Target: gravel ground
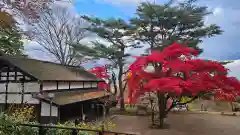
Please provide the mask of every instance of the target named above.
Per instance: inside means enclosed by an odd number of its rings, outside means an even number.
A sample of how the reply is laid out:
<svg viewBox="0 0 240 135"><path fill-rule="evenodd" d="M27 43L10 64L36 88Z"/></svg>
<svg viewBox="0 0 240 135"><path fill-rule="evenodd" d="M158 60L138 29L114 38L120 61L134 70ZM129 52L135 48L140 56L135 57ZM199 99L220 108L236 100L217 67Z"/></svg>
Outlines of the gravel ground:
<svg viewBox="0 0 240 135"><path fill-rule="evenodd" d="M141 116L130 116L116 115L115 119L113 121L115 122L117 126L114 130L114 131L123 132L133 132L138 133L142 135L240 135L240 117L228 116L215 115L207 114L169 114L168 121L170 125L170 129L159 129L155 130L153 129L149 129L148 127L150 123L150 119L149 117Z"/></svg>

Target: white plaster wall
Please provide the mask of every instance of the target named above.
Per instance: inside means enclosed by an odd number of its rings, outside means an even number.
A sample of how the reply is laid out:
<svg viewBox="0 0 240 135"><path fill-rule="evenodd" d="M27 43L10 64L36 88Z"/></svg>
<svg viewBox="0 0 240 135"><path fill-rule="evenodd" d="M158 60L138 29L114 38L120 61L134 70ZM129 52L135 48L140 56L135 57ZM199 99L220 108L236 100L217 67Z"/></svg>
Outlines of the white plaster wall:
<svg viewBox="0 0 240 135"><path fill-rule="evenodd" d="M98 83L97 82L93 82L92 85L92 87L96 87L97 88L98 87Z"/></svg>
<svg viewBox="0 0 240 135"><path fill-rule="evenodd" d="M0 103L5 103L5 94L0 94Z"/></svg>
<svg viewBox="0 0 240 135"><path fill-rule="evenodd" d="M15 103L20 104L22 100L22 95L20 94L8 94L7 101L7 103ZM32 104L39 104L39 101L37 99L33 98L31 94L26 94L25 93L24 98L23 102L25 103ZM5 103L5 95L7 94L0 94L0 103Z"/></svg>
<svg viewBox="0 0 240 135"><path fill-rule="evenodd" d="M21 103L21 98L22 100L21 94L8 94L7 101L7 103Z"/></svg>
<svg viewBox="0 0 240 135"><path fill-rule="evenodd" d="M90 88L91 86L91 82L84 82L84 88Z"/></svg>
<svg viewBox="0 0 240 135"><path fill-rule="evenodd" d="M39 100L35 98L33 98L31 94L25 94L24 97L24 103L31 104L39 104Z"/></svg>
<svg viewBox="0 0 240 135"><path fill-rule="evenodd" d="M0 92L5 92L5 84L4 83L0 83Z"/></svg>
<svg viewBox="0 0 240 135"><path fill-rule="evenodd" d="M47 83L43 83L43 90L57 90L57 83L55 82L45 82ZM70 82L70 89L72 89L83 88L83 82ZM59 82L58 85L58 89L69 89L69 83L67 82ZM91 82L84 82L84 88L92 88L91 87ZM93 83L93 86L97 87L97 83Z"/></svg>
<svg viewBox="0 0 240 135"><path fill-rule="evenodd" d="M7 77L1 77L1 80L7 80Z"/></svg>
<svg viewBox="0 0 240 135"><path fill-rule="evenodd" d="M39 84L35 82L34 83L32 82L27 82L29 83L24 83L24 91L27 92L40 92L40 84Z"/></svg>
<svg viewBox="0 0 240 135"><path fill-rule="evenodd" d="M50 116L50 104L44 102L40 102L42 103L41 108L41 116ZM58 116L58 107L57 107L53 105L52 106L52 116Z"/></svg>
<svg viewBox="0 0 240 135"><path fill-rule="evenodd" d="M43 90L56 90L57 89L57 85L56 82L46 82L44 83L43 84Z"/></svg>
<svg viewBox="0 0 240 135"><path fill-rule="evenodd" d="M27 92L39 92L40 90L40 85L38 83L34 82L34 83L33 83L28 82L24 83L24 91ZM20 83L8 83L8 92L22 92L22 84ZM0 92L6 92L6 87L5 83L0 83Z"/></svg>
<svg viewBox="0 0 240 135"><path fill-rule="evenodd" d="M8 83L8 92L22 92L22 87L21 83ZM25 89L25 88L24 87L24 89Z"/></svg>
<svg viewBox="0 0 240 135"><path fill-rule="evenodd" d="M58 89L69 89L69 83L67 82L59 82L58 85Z"/></svg>
<svg viewBox="0 0 240 135"><path fill-rule="evenodd" d="M71 82L70 87L71 89L82 88L83 88L83 82Z"/></svg>

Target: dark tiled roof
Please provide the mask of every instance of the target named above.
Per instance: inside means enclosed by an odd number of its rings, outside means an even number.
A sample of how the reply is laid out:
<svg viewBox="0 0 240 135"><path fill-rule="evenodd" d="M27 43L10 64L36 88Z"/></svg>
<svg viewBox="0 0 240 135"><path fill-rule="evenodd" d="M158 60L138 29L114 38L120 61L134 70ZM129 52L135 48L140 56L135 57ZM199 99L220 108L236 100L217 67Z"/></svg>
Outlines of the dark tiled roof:
<svg viewBox="0 0 240 135"><path fill-rule="evenodd" d="M46 81L46 80L51 81L57 80L60 81L95 81L100 80L96 78L96 76L86 71L84 68L80 67L67 66L54 63L45 61L35 60L37 59L32 59L21 57L0 57L0 60L2 60L6 61L19 68L25 72L31 75L37 79L39 80Z"/></svg>
<svg viewBox="0 0 240 135"><path fill-rule="evenodd" d="M82 91L84 92L79 91L75 92L66 92L56 93L55 95L55 99L54 97L53 102L59 105L63 105L70 104L74 103L88 100L93 99L104 97L112 94L105 91L101 90L103 91L95 90L95 91L87 92Z"/></svg>
<svg viewBox="0 0 240 135"><path fill-rule="evenodd" d="M57 105L65 105L74 103L88 100L93 99L100 98L111 95L111 93L103 90L79 90L81 91L76 91L60 92L54 93L55 96L54 97L52 100L53 103ZM34 95L35 98L43 99L48 102L50 102L50 101L47 97L47 93L45 93L46 95L41 96L37 95Z"/></svg>

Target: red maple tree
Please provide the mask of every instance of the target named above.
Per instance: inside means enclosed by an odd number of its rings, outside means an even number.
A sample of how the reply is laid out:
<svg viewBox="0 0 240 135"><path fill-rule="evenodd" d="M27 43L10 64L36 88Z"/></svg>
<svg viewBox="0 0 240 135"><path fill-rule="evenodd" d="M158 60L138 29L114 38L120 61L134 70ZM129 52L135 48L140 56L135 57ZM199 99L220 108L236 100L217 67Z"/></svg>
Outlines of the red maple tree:
<svg viewBox="0 0 240 135"><path fill-rule="evenodd" d="M187 47L187 45L183 44L174 43L161 51L152 51L150 55L146 56L142 56L136 57L136 61L130 65L129 70L131 72L131 76L128 80L129 96L129 102L134 103L139 96L143 95L147 92L152 92L157 94L158 99L158 103L160 127L163 127L163 119L171 109L177 105L181 105L189 103L194 100L202 96L207 93L212 93L217 98L234 101L236 97L240 94L240 82L236 78L227 76L228 70L221 64L215 61L205 60L199 59L195 57L199 54L195 49ZM179 102L181 97L186 96L193 97L190 101L183 103ZM168 98L174 99L172 105L167 110L166 106ZM154 71L147 71L147 67L153 67Z"/></svg>
<svg viewBox="0 0 240 135"><path fill-rule="evenodd" d="M98 66L96 67L95 67L89 70L88 71L93 74L96 75L97 78L101 79L108 80L110 76L108 75L107 71L106 66ZM102 89L109 90L110 86L110 84L105 81L106 82L102 82L98 83L98 88L102 90Z"/></svg>

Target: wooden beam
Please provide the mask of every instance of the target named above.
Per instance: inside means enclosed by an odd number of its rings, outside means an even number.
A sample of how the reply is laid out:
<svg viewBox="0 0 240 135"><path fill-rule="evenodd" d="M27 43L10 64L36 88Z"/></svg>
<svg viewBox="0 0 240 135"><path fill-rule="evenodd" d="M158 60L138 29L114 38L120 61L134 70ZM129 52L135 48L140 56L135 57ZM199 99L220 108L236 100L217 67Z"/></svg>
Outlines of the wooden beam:
<svg viewBox="0 0 240 135"><path fill-rule="evenodd" d="M58 110L58 122L60 122L61 118L60 117L60 113L61 109L59 105Z"/></svg>
<svg viewBox="0 0 240 135"><path fill-rule="evenodd" d="M71 88L71 82L69 80L69 91Z"/></svg>
<svg viewBox="0 0 240 135"><path fill-rule="evenodd" d="M57 92L61 92L74 91L82 91L87 90L91 91L92 90L96 90L96 88L92 88L88 87L90 88L79 88L67 89L63 89L55 90L57 89L48 90L44 90L44 92L54 92L52 93Z"/></svg>
<svg viewBox="0 0 240 135"><path fill-rule="evenodd" d="M5 110L7 110L7 105L8 95L8 91L9 77L9 66L7 69L7 78L5 86L5 93L6 91L5 98Z"/></svg>
<svg viewBox="0 0 240 135"><path fill-rule="evenodd" d="M39 112L38 113L39 121L40 125L42 121L41 120L41 113L42 107L41 109L42 106L41 99L39 99ZM44 92L43 91L43 85L44 84L40 83L40 93ZM41 129L40 128L40 130L41 130Z"/></svg>
<svg viewBox="0 0 240 135"><path fill-rule="evenodd" d="M16 81L17 79L17 71L15 71L15 76L14 77Z"/></svg>
<svg viewBox="0 0 240 135"><path fill-rule="evenodd" d="M59 83L60 82L56 81L56 88L58 91L59 87Z"/></svg>
<svg viewBox="0 0 240 135"><path fill-rule="evenodd" d="M24 102L24 92L25 94L24 84L25 76L22 76L24 77L20 80L22 81L21 84L22 88L21 95L21 104L25 103Z"/></svg>

